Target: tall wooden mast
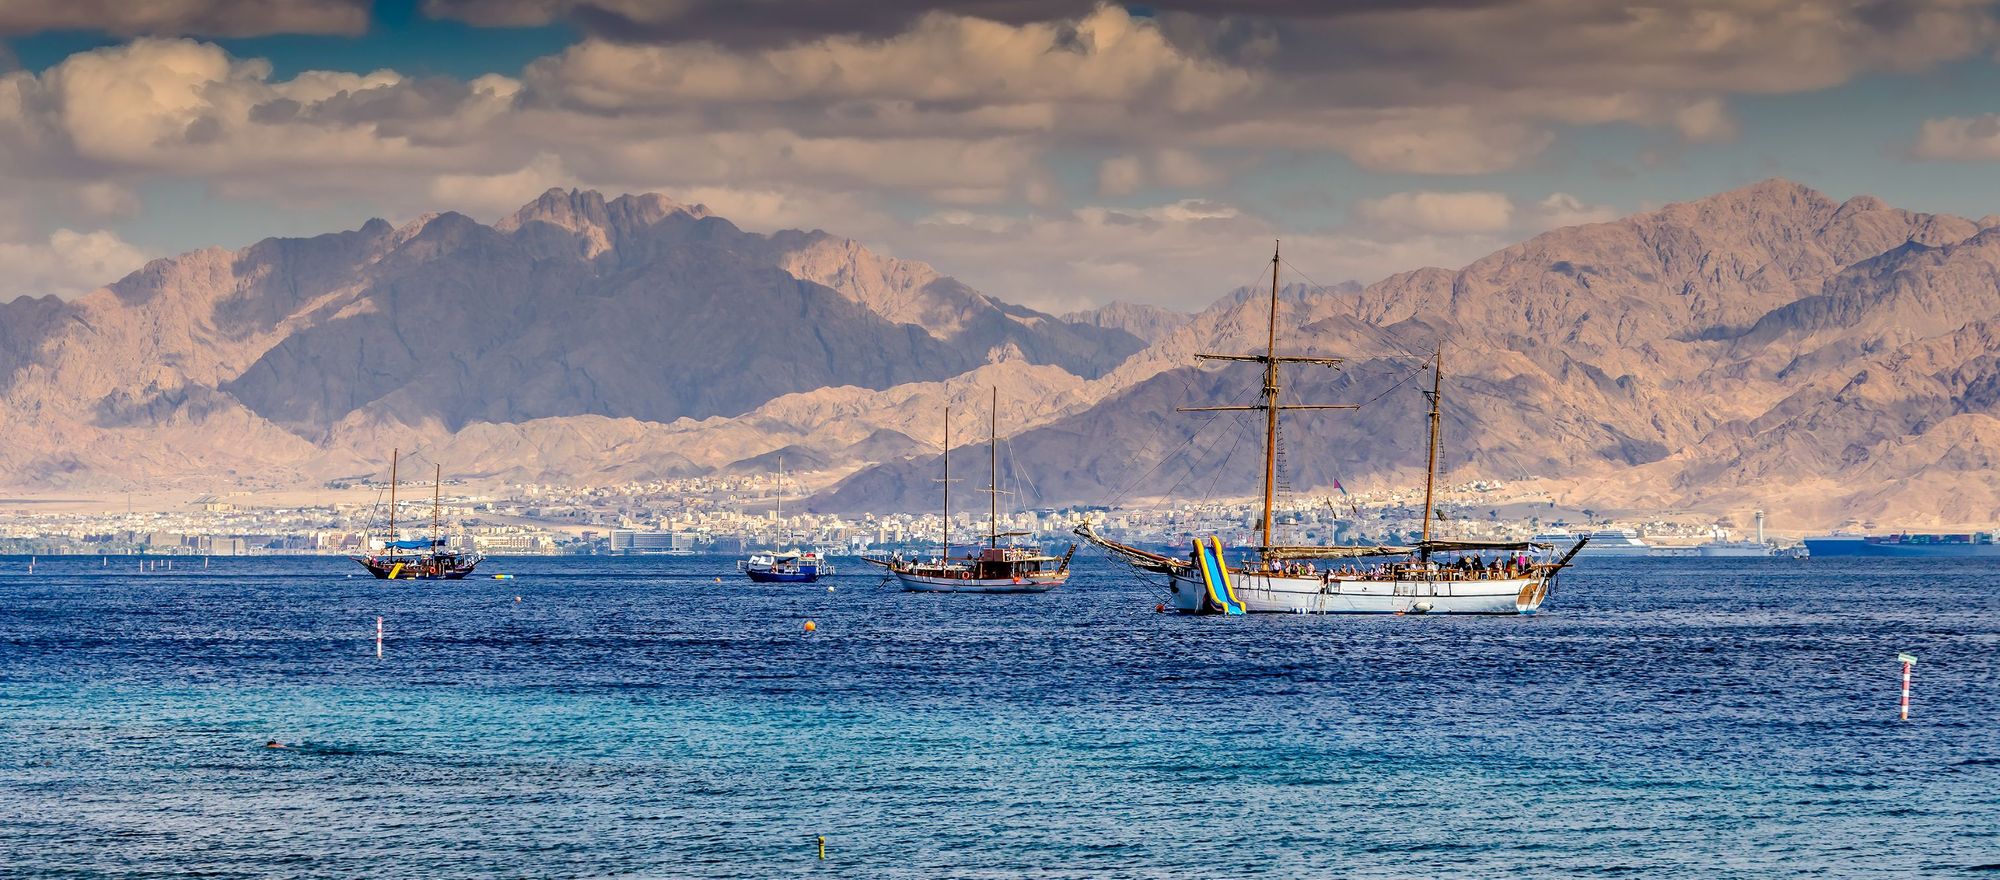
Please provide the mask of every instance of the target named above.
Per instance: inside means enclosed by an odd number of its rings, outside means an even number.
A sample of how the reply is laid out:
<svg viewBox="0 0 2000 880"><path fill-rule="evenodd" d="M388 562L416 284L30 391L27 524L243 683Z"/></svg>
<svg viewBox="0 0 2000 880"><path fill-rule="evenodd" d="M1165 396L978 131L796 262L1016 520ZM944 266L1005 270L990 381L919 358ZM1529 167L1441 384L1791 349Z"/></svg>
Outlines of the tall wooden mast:
<svg viewBox="0 0 2000 880"><path fill-rule="evenodd" d="M398 478L399 449L392 449L392 463L391 482L389 495L388 536L387 541L392 542L398 540L395 522L396 510L396 486ZM389 546L388 551L393 552L394 548Z"/></svg>
<svg viewBox="0 0 2000 880"><path fill-rule="evenodd" d="M989 437L990 471L988 492L990 501L989 508L989 547L997 547L997 498L1000 493L997 484L997 385L992 388L992 400L989 416Z"/></svg>
<svg viewBox="0 0 2000 880"><path fill-rule="evenodd" d="M1266 403L1266 429L1264 467L1262 545L1267 548L1275 545L1272 539L1276 468L1279 392L1279 372L1275 349L1275 337L1280 268L1279 246L1275 242L1271 270L1271 295L1267 331L1267 345L1264 380L1262 393Z"/></svg>
<svg viewBox="0 0 2000 880"><path fill-rule="evenodd" d="M1261 355L1196 354L1197 360L1221 360L1263 363L1265 370L1260 404L1240 406L1182 407L1177 411L1263 411L1266 416L1264 463L1262 537L1261 551L1277 546L1273 540L1279 410L1306 409L1359 409L1359 404L1323 405L1280 405L1280 363L1316 364L1332 368L1343 362L1341 358L1299 357L1277 356L1275 345L1281 261L1279 247L1275 242L1271 265L1272 280L1267 325L1267 351Z"/></svg>
<svg viewBox="0 0 2000 880"><path fill-rule="evenodd" d="M940 561L949 560L949 527L950 523L949 500L950 407L948 403L945 407L944 428L944 437L942 462L943 472L941 481L943 488L942 494L943 498L942 505L943 513Z"/></svg>
<svg viewBox="0 0 2000 880"><path fill-rule="evenodd" d="M431 552L436 552L441 536L441 464L434 463L433 539L431 546Z"/></svg>
<svg viewBox="0 0 2000 880"><path fill-rule="evenodd" d="M1428 394L1431 405L1429 415L1429 442L1425 490L1425 504L1423 513L1421 542L1419 546L1420 558L1428 559L1433 513L1434 486L1437 467L1440 429L1441 379L1442 366L1441 355L1442 347L1440 343L1434 354L1433 371L1433 387Z"/></svg>

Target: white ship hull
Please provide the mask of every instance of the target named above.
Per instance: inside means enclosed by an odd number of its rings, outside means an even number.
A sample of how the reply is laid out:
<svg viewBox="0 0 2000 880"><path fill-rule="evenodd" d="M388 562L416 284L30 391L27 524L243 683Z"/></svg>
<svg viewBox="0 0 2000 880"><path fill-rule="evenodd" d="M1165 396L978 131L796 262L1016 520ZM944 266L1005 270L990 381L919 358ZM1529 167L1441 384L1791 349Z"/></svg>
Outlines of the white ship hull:
<svg viewBox="0 0 2000 880"><path fill-rule="evenodd" d="M1700 545L1695 548L1701 557L1750 557L1761 558L1775 555L1775 548L1768 544L1708 544Z"/></svg>
<svg viewBox="0 0 2000 880"><path fill-rule="evenodd" d="M900 572L894 573L906 591L915 592L962 593L1044 593L1062 585L1067 580L1067 571L1045 575L1014 578L992 578L986 579L928 575Z"/></svg>
<svg viewBox="0 0 2000 880"><path fill-rule="evenodd" d="M1546 579L1536 577L1454 580L1377 580L1343 577L1323 580L1316 576L1273 576L1257 573L1231 572L1236 598L1248 613L1362 614L1487 614L1522 615L1535 613L1547 597ZM1197 572L1171 576L1171 607L1184 613L1201 613L1207 608L1206 587Z"/></svg>
<svg viewBox="0 0 2000 880"><path fill-rule="evenodd" d="M1576 554L1578 558L1620 557L1639 558L1661 555L1657 552L1658 548L1647 545L1609 545L1601 546L1593 542Z"/></svg>

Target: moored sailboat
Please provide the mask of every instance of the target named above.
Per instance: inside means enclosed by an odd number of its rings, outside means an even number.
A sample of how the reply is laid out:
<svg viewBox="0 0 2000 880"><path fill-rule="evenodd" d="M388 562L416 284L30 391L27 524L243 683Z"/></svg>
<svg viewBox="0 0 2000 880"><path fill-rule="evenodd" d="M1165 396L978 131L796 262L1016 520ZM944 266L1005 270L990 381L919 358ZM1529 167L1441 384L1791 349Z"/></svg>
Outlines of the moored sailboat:
<svg viewBox="0 0 2000 880"><path fill-rule="evenodd" d="M1020 537L1022 533L1003 533L998 530L998 496L1003 493L999 488L997 462L997 392L994 388L990 421L990 483L986 490L991 498L986 546L960 557L951 556L949 488L950 408L945 409L943 526L940 554L931 560L865 557L866 561L882 566L901 582L905 591L967 593L1040 593L1055 589L1068 580L1070 559L1076 548L1073 544L1062 557L1051 556L1034 546L1000 545L1000 537Z"/></svg>
<svg viewBox="0 0 2000 880"><path fill-rule="evenodd" d="M738 567L752 582L769 583L808 583L817 581L820 577L835 574L834 566L815 551L790 549L758 552L739 562ZM784 522L782 511L785 496L783 458L778 458L776 518L780 523Z"/></svg>
<svg viewBox="0 0 2000 880"><path fill-rule="evenodd" d="M1358 409L1355 404L1280 404L1281 364L1305 364L1336 368L1340 358L1279 356L1276 347L1280 257L1274 247L1266 352L1262 354L1201 354L1196 359L1253 362L1264 366L1264 379L1260 403L1240 406L1184 407L1180 411L1258 411L1265 416L1261 540L1232 571L1219 538L1197 538L1188 558L1151 552L1097 535L1087 524L1077 527L1076 534L1140 571L1161 578L1175 610L1191 614L1326 613L1533 614L1541 608L1557 576L1587 539L1581 541L1558 561L1547 561L1532 555L1549 547L1528 542L1433 539L1432 526L1438 453L1443 360L1441 347L1431 358L1430 427L1421 540L1410 546L1285 546L1273 538L1280 413L1287 410Z"/></svg>
<svg viewBox="0 0 2000 880"><path fill-rule="evenodd" d="M833 574L833 566L825 561L817 552L790 550L754 553L738 564L740 569L754 582L801 583L815 582L820 576Z"/></svg>
<svg viewBox="0 0 2000 880"><path fill-rule="evenodd" d="M388 530L380 551L352 558L379 579L397 580L464 579L484 558L478 554L450 550L441 533L441 465L435 466L432 534L429 539L401 540L396 525L396 496L399 452L392 450L392 465L389 489Z"/></svg>

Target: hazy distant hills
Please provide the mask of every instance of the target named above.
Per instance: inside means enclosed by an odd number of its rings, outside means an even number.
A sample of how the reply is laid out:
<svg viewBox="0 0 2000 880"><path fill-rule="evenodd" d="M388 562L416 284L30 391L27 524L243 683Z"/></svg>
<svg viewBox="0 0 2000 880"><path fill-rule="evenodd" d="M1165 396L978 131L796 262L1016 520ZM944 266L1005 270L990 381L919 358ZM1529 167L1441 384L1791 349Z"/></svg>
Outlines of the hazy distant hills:
<svg viewBox="0 0 2000 880"><path fill-rule="evenodd" d="M1776 180L1612 222L1552 231L1453 271L1423 268L1358 290L1290 291L1280 337L1287 350L1352 358L1334 379L1294 367L1296 400L1367 404L1358 412L1304 415L1288 421L1286 471L1295 490L1413 480L1423 465L1421 377L1408 379L1409 352L1444 341L1447 364L1446 465L1454 479L1543 477L1567 485L1574 500L1608 506L1737 510L1760 505L1796 523L1837 524L1851 517L1901 524L1990 522L2000 516L1993 465L2000 438L1994 416L2000 385L2000 235L1962 218L1897 211L1869 197L1838 203L1797 184ZM1195 351L1255 351L1263 331L1257 298L1237 296L1168 333L1112 374L1132 381L1090 410L1026 432L1010 441L1045 503L1172 495L1246 494L1258 483L1257 431L1246 416L1174 415L1174 405L1251 402L1257 385L1254 367L1188 368ZM822 500L834 508L917 505L934 490L914 480L937 465L928 460L886 464L857 474Z"/></svg>
<svg viewBox="0 0 2000 880"><path fill-rule="evenodd" d="M1257 485L1257 436L1246 416L1173 413L1174 406L1251 402L1255 367L1192 365L1197 351L1254 351L1262 344L1265 290L1237 290L1195 316L1128 302L1058 317L997 301L921 263L887 258L827 232L747 233L702 208L662 198L553 190L491 227L454 214L164 259L80 300L20 299L0 306L0 485L113 489L138 481L201 488L303 484L379 469L392 445L441 462L472 479L603 482L765 469L778 457L836 484L810 503L824 510L933 508L943 406L952 403L954 446L984 437L988 389L999 388L1007 469L1032 476L1029 504L1246 495ZM1999 520L2000 233L1963 218L1898 211L1866 196L1838 203L1798 184L1775 180L1611 222L1554 230L1455 270L1421 268L1365 287L1288 285L1282 293L1281 348L1350 358L1340 371L1294 367L1293 399L1365 406L1287 420L1285 478L1294 491L1407 483L1422 469L1424 427L1415 354L1445 344L1447 465L1452 479L1535 480L1599 507L1742 509L1760 505L1797 524L1835 525L1851 517L1912 525ZM1246 267L1268 257L1260 241L1246 244Z"/></svg>
<svg viewBox="0 0 2000 880"><path fill-rule="evenodd" d="M886 389L953 378L998 358L1052 366L1065 375L1096 377L1144 345L1122 330L1074 323L985 297L921 264L880 258L848 241L817 233L748 234L702 209L651 195L606 200L596 193L552 191L492 227L453 213L422 218L399 229L375 220L357 230L305 239L264 241L236 253L209 249L161 261L74 303L26 299L5 305L0 366L5 368L3 419L21 431L0 463L11 483L76 485L206 475L215 465L239 478L298 479L324 470L374 466L388 445L464 444L506 425L533 433L602 435L602 426L539 424L543 420L593 416L648 424L744 414L783 395L828 388ZM554 453L530 455L512 468L555 477L610 472L686 473L699 465L612 462L585 444L557 443Z"/></svg>

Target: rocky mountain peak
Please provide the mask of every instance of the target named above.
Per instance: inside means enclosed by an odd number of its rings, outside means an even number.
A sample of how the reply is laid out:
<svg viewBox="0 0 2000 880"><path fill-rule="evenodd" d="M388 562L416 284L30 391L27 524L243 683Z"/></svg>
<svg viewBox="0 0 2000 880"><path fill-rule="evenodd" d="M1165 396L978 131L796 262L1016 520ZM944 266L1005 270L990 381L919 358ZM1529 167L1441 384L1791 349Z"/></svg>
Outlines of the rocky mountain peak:
<svg viewBox="0 0 2000 880"><path fill-rule="evenodd" d="M1839 209L1839 205L1826 195L1806 185L1784 178L1769 178L1751 184L1684 203L1713 213L1732 212L1742 214L1794 213L1807 214L1824 214Z"/></svg>
<svg viewBox="0 0 2000 880"><path fill-rule="evenodd" d="M709 216L708 210L702 205L683 205L660 193L627 194L608 200L597 190L552 188L494 225L495 229L512 233L533 222L544 223L573 232L582 233L595 230L622 231L653 225L671 214L682 213L697 218Z"/></svg>

